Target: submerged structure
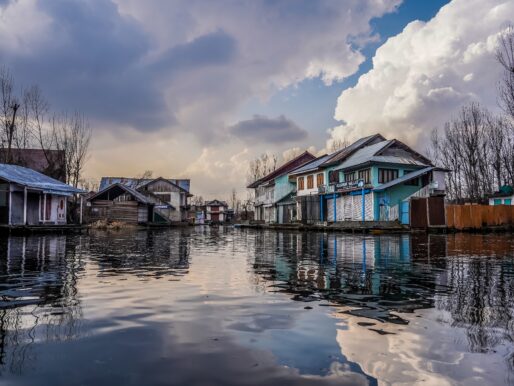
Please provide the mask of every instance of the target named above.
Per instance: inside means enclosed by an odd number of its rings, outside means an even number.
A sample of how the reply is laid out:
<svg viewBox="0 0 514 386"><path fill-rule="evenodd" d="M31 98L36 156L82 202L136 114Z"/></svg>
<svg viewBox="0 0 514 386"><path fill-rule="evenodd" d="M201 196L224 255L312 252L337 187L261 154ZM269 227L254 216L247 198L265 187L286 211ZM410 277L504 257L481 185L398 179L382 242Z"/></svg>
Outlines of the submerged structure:
<svg viewBox="0 0 514 386"><path fill-rule="evenodd" d="M9 227L16 226L57 226L67 224L67 210L68 198L80 194L80 202L85 191L78 189L31 169L16 165L6 164L0 164L0 225ZM82 220L82 205L80 205L80 223Z"/></svg>

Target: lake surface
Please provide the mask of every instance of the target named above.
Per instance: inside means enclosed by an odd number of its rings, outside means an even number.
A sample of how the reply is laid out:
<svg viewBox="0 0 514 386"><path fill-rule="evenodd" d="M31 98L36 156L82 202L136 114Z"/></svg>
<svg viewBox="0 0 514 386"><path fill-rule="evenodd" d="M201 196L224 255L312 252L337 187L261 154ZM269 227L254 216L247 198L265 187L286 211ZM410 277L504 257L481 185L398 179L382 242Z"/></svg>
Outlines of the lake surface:
<svg viewBox="0 0 514 386"><path fill-rule="evenodd" d="M514 383L514 235L362 235L261 231L227 228L194 228L148 231L92 232L88 235L11 237L0 238L0 383L12 385L236 385L507 385Z"/></svg>

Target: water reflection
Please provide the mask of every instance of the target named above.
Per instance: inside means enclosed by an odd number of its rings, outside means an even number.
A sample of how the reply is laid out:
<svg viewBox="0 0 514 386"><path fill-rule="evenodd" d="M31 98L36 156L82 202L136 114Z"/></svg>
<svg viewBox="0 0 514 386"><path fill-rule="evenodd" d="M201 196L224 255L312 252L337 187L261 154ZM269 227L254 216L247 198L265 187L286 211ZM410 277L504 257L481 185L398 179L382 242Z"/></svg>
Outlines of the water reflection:
<svg viewBox="0 0 514 386"><path fill-rule="evenodd" d="M243 379L249 384L432 384L511 384L514 380L514 241L511 235L432 235L420 234L366 235L257 231L218 227L203 227L152 231L125 230L113 232L100 231L80 236L40 236L0 238L0 374L13 384L186 384L239 385Z"/></svg>
<svg viewBox="0 0 514 386"><path fill-rule="evenodd" d="M75 338L79 333L82 315L80 302L77 297L77 282L83 266L80 243L68 243L65 236L42 237L33 238L15 237L0 240L0 368L15 373L21 373L24 367L34 359L33 346L36 341L60 341Z"/></svg>
<svg viewBox="0 0 514 386"><path fill-rule="evenodd" d="M507 383L511 382L514 369L514 242L511 235L428 235L424 234L404 235L352 235L309 233L276 233L258 235L260 245L267 241L267 246L256 249L254 267L255 273L270 283L270 289L291 295L291 299L304 302L326 301L337 309L336 317L344 321L344 330L352 332L339 334L345 338L338 337L345 353L351 345L356 352L368 343L372 347L378 340L377 335L395 335L411 329L407 326L414 320L413 312L426 310L437 311L437 322L462 331L468 353L500 353L508 367ZM354 355L349 358L359 363L368 362L374 350L367 350L364 356ZM380 347L381 355L390 355L395 337L388 337L390 348ZM424 332L415 328L419 342L432 339ZM372 365L363 365L363 369L376 367L379 361L385 368L394 362L384 363L382 358ZM449 353L464 342L454 342L453 347L446 349ZM406 370L422 372L419 365ZM412 382L420 380L415 377L403 381ZM372 336L364 338L366 329ZM406 352L394 359L400 361ZM379 380L381 375L370 370ZM396 368L398 374L407 369ZM424 325L425 330L435 326ZM426 380L434 377L424 374ZM356 316L357 319L342 316ZM443 381L438 378L436 384Z"/></svg>

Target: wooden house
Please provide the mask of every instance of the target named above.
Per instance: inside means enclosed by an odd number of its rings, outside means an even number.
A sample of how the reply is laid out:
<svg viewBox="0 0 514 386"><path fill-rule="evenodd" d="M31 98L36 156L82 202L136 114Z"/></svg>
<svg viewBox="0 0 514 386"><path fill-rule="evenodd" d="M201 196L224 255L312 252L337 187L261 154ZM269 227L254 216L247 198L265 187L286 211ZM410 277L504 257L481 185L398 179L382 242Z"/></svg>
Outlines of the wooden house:
<svg viewBox="0 0 514 386"><path fill-rule="evenodd" d="M67 199L72 196L86 193L85 191L78 189L31 169L20 166L8 164L0 164L0 225L7 226L14 226L63 225L67 224ZM81 206L80 222L82 218L82 204Z"/></svg>
<svg viewBox="0 0 514 386"><path fill-rule="evenodd" d="M173 224L187 221L188 209L188 199L191 195L188 190L178 185L176 180L161 178L139 180L141 179L103 177L101 184L101 190L87 200L90 208L90 216L92 221L100 220L117 221L133 224ZM189 179L186 185L181 185L189 187Z"/></svg>

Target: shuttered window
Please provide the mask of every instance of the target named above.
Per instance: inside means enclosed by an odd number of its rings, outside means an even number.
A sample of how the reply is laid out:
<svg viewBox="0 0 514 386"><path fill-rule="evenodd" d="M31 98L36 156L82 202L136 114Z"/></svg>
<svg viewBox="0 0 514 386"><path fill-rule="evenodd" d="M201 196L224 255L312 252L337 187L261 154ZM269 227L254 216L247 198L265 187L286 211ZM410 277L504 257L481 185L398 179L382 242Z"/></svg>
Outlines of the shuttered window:
<svg viewBox="0 0 514 386"><path fill-rule="evenodd" d="M305 186L304 185L304 177L299 177L298 180L298 190L304 190Z"/></svg>
<svg viewBox="0 0 514 386"><path fill-rule="evenodd" d="M319 174L318 173L316 177L317 179L317 187L324 185L324 173L320 173Z"/></svg>
<svg viewBox="0 0 514 386"><path fill-rule="evenodd" d="M345 182L351 182L355 181L355 172L349 172L344 174L345 178Z"/></svg>
<svg viewBox="0 0 514 386"><path fill-rule="evenodd" d="M398 178L398 169L383 169L379 168L378 170L379 174L379 178L378 182L381 183L386 183Z"/></svg>
<svg viewBox="0 0 514 386"><path fill-rule="evenodd" d="M308 177L307 175L307 189L313 189L314 187L314 177L313 175L309 175Z"/></svg>
<svg viewBox="0 0 514 386"><path fill-rule="evenodd" d="M362 170L358 171L358 178L359 180L363 180L365 184L369 184L370 182L370 169L364 169L366 170Z"/></svg>

